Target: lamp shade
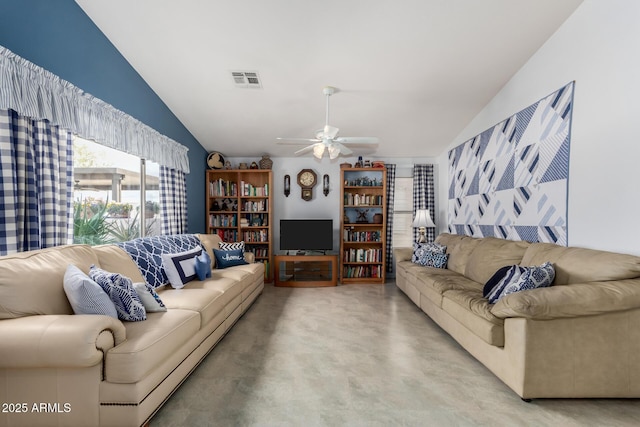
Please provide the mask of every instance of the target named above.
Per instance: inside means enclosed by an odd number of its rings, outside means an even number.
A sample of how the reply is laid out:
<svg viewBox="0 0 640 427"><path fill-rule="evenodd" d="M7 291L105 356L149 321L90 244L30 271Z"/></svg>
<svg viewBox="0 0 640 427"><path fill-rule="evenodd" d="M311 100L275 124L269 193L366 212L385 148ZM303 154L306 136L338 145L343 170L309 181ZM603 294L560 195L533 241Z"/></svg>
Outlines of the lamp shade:
<svg viewBox="0 0 640 427"><path fill-rule="evenodd" d="M435 227L435 225L431 218L430 214L428 209L418 209L415 216L414 220L412 224L413 227Z"/></svg>

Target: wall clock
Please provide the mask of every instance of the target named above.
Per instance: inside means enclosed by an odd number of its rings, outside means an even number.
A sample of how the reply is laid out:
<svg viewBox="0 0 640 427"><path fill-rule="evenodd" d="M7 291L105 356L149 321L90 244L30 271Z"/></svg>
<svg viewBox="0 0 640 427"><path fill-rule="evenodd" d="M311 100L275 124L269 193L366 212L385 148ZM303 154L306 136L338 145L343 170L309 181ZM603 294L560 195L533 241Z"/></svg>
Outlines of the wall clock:
<svg viewBox="0 0 640 427"><path fill-rule="evenodd" d="M297 176L297 181L301 188L301 196L303 200L308 201L312 199L312 191L313 187L317 184L317 176L315 172L311 169L302 169Z"/></svg>
<svg viewBox="0 0 640 427"><path fill-rule="evenodd" d="M213 151L208 154L207 160L207 164L209 168L214 169L223 169L225 164L225 160L223 155L219 152Z"/></svg>

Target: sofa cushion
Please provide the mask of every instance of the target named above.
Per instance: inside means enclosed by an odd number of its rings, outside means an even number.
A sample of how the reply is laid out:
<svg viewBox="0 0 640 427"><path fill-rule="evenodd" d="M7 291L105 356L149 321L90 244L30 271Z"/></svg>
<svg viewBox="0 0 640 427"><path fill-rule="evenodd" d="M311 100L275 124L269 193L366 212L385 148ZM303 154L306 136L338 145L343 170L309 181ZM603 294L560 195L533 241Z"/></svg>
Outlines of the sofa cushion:
<svg viewBox="0 0 640 427"><path fill-rule="evenodd" d="M64 291L63 284L63 277L69 264L74 264L86 273L90 265L98 263L98 259L90 247L86 245L68 245L14 254L0 257L0 319L14 318L32 315L51 314L73 314L72 308Z"/></svg>
<svg viewBox="0 0 640 427"><path fill-rule="evenodd" d="M447 263L447 268L456 272L464 275L469 258L480 241L480 239L459 235L454 235L445 233L440 235L436 238L436 242L447 247L447 254L449 255Z"/></svg>
<svg viewBox="0 0 640 427"><path fill-rule="evenodd" d="M119 246L112 244L106 244L104 245L94 246L92 248L98 258L99 262L94 264L107 271L115 271L129 278L135 283L145 281L138 267L129 254Z"/></svg>
<svg viewBox="0 0 640 427"><path fill-rule="evenodd" d="M189 250L177 253L162 254L161 256L164 269L170 284L174 288L179 289L185 286L185 284L197 278L195 267L195 257L201 254L203 251L201 247L197 247Z"/></svg>
<svg viewBox="0 0 640 427"><path fill-rule="evenodd" d="M477 282L482 283L487 282L496 271L503 266L519 264L524 265L535 265L529 264L521 263L524 253L531 243L520 241L514 241L491 237L487 237L479 240L472 253L468 256L467 265L464 274L467 277Z"/></svg>
<svg viewBox="0 0 640 427"><path fill-rule="evenodd" d="M111 299L115 306L119 319L127 321L141 321L146 320L146 311L139 297L135 291L132 281L128 278L117 273L108 272L92 265L89 272L91 279L98 283Z"/></svg>
<svg viewBox="0 0 640 427"><path fill-rule="evenodd" d="M442 309L453 317L465 327L487 343L494 346L504 346L504 339L503 320L492 314L491 310L492 306L482 295L482 289L451 290L444 293L442 305Z"/></svg>
<svg viewBox="0 0 640 427"><path fill-rule="evenodd" d="M470 289L474 290L481 287L479 284L468 279L461 275L450 270L424 267L421 266L422 270L413 271L409 274L410 282L426 297L439 307L442 307L442 299L445 292L449 290L461 290Z"/></svg>
<svg viewBox="0 0 640 427"><path fill-rule="evenodd" d="M615 280L631 279L640 277L640 257L597 250L573 247L564 247L548 243L532 243L524 254L521 265L539 265L548 261L554 264L555 272L555 285L563 285L575 283L594 282L601 282Z"/></svg>
<svg viewBox="0 0 640 427"><path fill-rule="evenodd" d="M158 293L169 310L175 309L188 310L198 312L200 316L200 328L204 327L224 310L225 303L233 298L230 296L223 298L223 291L218 289L209 289L204 286L204 282L194 281L189 284L188 288L184 289L176 289L168 287L159 289Z"/></svg>
<svg viewBox="0 0 640 427"><path fill-rule="evenodd" d="M105 315L118 318L116 309L110 298L100 286L87 275L74 265L70 264L65 273L63 287L75 314L86 314Z"/></svg>
<svg viewBox="0 0 640 427"><path fill-rule="evenodd" d="M108 351L105 357L105 380L114 383L136 383L152 372L161 364L188 341L200 329L200 317L198 312L189 310L171 309L165 312L149 313L147 322L124 322L127 340Z"/></svg>

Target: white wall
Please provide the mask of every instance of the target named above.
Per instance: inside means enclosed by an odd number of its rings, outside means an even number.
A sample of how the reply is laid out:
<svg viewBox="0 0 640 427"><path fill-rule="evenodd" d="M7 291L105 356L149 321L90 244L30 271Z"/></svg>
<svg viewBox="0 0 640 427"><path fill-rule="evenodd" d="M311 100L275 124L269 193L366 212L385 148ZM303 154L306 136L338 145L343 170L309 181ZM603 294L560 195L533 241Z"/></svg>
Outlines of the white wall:
<svg viewBox="0 0 640 427"><path fill-rule="evenodd" d="M640 226L636 225L640 216L640 76L640 0L586 0L576 11L470 123L448 148L453 148L574 80L575 84L570 160L568 219L568 231L569 245L601 249L640 255ZM438 158L440 179L438 208L440 231L445 231L447 222L446 209L448 173L446 151Z"/></svg>

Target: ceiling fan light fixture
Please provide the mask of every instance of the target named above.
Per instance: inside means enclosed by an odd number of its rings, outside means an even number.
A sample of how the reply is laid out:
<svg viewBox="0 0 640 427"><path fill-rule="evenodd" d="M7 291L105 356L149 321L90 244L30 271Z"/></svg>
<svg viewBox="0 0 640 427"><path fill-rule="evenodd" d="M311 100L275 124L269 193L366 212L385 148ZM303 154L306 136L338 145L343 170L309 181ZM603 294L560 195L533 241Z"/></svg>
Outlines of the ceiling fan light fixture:
<svg viewBox="0 0 640 427"><path fill-rule="evenodd" d="M336 158L340 155L340 148L334 144L332 144L328 147L329 157L332 160Z"/></svg>
<svg viewBox="0 0 640 427"><path fill-rule="evenodd" d="M313 153L316 158L321 159L322 159L325 150L325 146L324 143L316 143L313 148Z"/></svg>

